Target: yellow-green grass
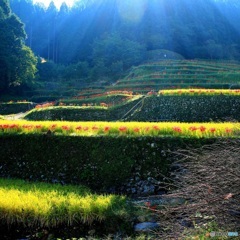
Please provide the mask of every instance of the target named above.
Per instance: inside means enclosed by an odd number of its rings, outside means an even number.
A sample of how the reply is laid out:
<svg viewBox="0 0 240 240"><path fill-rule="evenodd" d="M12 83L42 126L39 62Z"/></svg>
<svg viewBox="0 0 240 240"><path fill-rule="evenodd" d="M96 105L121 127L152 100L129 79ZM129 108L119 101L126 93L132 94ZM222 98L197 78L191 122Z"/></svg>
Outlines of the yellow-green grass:
<svg viewBox="0 0 240 240"><path fill-rule="evenodd" d="M161 95L166 95L170 96L175 95L212 95L227 95L236 96L240 96L240 89L233 90L229 89L175 89L173 90L161 90L158 92L160 96Z"/></svg>
<svg viewBox="0 0 240 240"><path fill-rule="evenodd" d="M31 183L19 180L0 179L0 221L9 225L9 226L16 223L22 224L29 227L34 226L38 226L43 227L48 226L54 227L62 224L71 225L75 223L83 223L90 224L94 221L102 221L109 217L115 217L120 214L124 213L126 205L126 199L124 196L110 195L100 195L92 194L88 188L81 186L73 186L69 185L63 186L57 184L37 183Z"/></svg>
<svg viewBox="0 0 240 240"><path fill-rule="evenodd" d="M171 136L200 138L219 137L240 137L240 124L232 122L216 123L191 123L169 122L160 122L156 123L150 122L74 122L52 121L35 121L17 120L13 121L9 120L0 120L0 135L5 134L51 134L58 135L81 136L100 136L104 135L113 136L160 136L158 137Z"/></svg>

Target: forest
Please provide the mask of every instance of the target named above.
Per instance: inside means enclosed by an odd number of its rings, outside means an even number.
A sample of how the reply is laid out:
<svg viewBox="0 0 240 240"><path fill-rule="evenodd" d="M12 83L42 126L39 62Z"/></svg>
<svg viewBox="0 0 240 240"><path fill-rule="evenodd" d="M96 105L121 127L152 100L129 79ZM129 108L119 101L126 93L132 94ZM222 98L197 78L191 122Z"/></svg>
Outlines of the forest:
<svg viewBox="0 0 240 240"><path fill-rule="evenodd" d="M10 0L10 6L3 0L1 4L1 43L0 47L1 53L0 59L1 63L0 92L7 93L22 94L23 90L33 90L43 85L47 82L72 82L76 86L80 88L89 84L102 83L112 83L123 76L133 66L152 61L161 60L157 53L162 50L166 50L176 53L183 59L212 59L240 60L240 48L239 41L240 27L238 23L240 19L240 3L235 0L180 0L135 0L131 1L109 0L77 0L71 9L64 2L58 10L53 1L46 7L40 3L34 4L32 0ZM20 54L24 62L20 70L18 65ZM7 47L14 42L14 50ZM14 55L9 58L9 51L13 51ZM168 59L168 54L164 54L164 58Z"/></svg>

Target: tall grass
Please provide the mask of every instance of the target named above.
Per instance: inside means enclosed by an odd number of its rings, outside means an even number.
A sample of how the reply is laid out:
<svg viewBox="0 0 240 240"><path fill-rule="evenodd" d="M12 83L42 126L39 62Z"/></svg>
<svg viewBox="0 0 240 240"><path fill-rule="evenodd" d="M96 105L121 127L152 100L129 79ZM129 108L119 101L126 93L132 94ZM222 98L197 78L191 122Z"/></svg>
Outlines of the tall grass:
<svg viewBox="0 0 240 240"><path fill-rule="evenodd" d="M9 120L0 120L0 136L6 134L51 134L58 135L81 136L101 136L105 135L118 136L130 136L134 137L141 136L157 136L161 137L168 136L174 136L196 138L223 137L240 137L239 123L228 122L220 123L190 123L168 122L160 122L156 123L150 122L74 122L52 121L35 121L17 120L13 121Z"/></svg>
<svg viewBox="0 0 240 240"><path fill-rule="evenodd" d="M240 90L238 89L234 90L228 89L175 89L173 90L160 90L159 93L161 95L171 95L169 96L176 95L212 95L212 96L219 95L225 95L236 96L240 96Z"/></svg>
<svg viewBox="0 0 240 240"><path fill-rule="evenodd" d="M117 217L119 213L123 214L124 212L126 201L125 197L113 195L99 195L93 194L86 187L78 186L63 186L55 184L37 183L30 183L20 180L0 179L0 221L1 221L10 225L17 223L23 224L24 226L31 227L37 226L44 227L49 226L54 227L62 224L71 225L77 222L90 224L94 221L101 221L109 217Z"/></svg>

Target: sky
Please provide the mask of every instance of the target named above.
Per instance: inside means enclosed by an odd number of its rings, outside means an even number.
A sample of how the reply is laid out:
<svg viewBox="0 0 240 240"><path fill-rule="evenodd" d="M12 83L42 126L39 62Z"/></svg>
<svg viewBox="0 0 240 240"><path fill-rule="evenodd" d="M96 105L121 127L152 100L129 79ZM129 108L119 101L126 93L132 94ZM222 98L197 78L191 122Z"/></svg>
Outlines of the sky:
<svg viewBox="0 0 240 240"><path fill-rule="evenodd" d="M69 6L72 6L74 1L75 0L53 0L57 8L61 8L60 7L62 3L63 2L67 2L65 3ZM33 0L34 3L39 2L43 3L47 8L49 4L52 0Z"/></svg>

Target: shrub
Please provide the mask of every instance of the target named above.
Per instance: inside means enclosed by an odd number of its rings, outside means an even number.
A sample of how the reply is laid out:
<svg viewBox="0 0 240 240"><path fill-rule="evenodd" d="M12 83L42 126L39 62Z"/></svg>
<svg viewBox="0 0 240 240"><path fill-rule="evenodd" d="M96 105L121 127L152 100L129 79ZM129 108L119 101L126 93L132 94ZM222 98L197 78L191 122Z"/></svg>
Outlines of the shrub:
<svg viewBox="0 0 240 240"><path fill-rule="evenodd" d="M177 158L182 159L178 161L178 171L175 171L175 176L173 185L176 187L170 194L161 197L167 199L177 198L182 199L185 204L175 205L171 205L156 212L160 218L161 224L171 226L168 230L159 232L158 238L163 239L169 239L173 236L177 236L182 239L184 239L191 234L192 236L197 234L200 228L205 233L202 239L208 238L211 231L224 232L240 232L239 220L240 214L240 196L239 192L240 172L240 142L238 138L218 141L214 144L195 149L194 148L184 149L175 152ZM213 225L214 222L215 228L209 231L209 226ZM225 237L221 238L216 235L217 239L226 239Z"/></svg>

